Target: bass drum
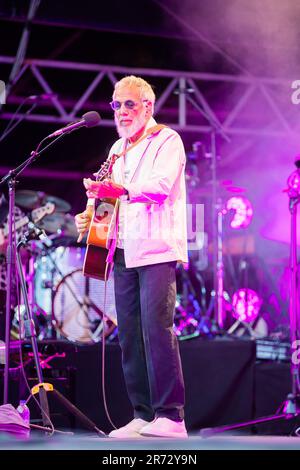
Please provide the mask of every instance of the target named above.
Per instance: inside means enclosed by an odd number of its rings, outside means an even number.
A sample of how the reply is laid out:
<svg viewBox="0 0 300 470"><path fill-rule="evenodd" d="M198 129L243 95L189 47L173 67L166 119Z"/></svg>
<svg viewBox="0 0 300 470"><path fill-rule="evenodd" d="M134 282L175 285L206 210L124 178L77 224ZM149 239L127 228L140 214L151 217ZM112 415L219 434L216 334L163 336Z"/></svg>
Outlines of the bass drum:
<svg viewBox="0 0 300 470"><path fill-rule="evenodd" d="M113 276L106 282L90 278L84 277L81 269L77 269L64 276L58 284L55 290L52 307L53 323L59 334L65 338L73 342L83 344L91 344L101 341L104 328L104 334L106 338L113 333L116 328L117 323L115 307L114 288Z"/></svg>
<svg viewBox="0 0 300 470"><path fill-rule="evenodd" d="M55 289L64 276L83 266L85 248L76 246L61 246L57 247L52 247L43 252L43 254L38 256L34 265L34 298L35 302L49 317L49 321L51 320L53 296L55 292Z"/></svg>

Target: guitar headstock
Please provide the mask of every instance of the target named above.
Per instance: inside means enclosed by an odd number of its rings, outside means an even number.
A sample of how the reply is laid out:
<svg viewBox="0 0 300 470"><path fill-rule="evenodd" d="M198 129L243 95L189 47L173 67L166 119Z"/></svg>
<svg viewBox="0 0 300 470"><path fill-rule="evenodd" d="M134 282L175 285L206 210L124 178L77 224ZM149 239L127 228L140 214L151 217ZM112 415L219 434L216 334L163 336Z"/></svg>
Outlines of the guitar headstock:
<svg viewBox="0 0 300 470"><path fill-rule="evenodd" d="M96 181L100 181L108 177L108 178L111 176L112 172L113 166L115 162L119 157L119 155L117 154L112 154L110 158L105 161L101 166L99 170L96 175Z"/></svg>
<svg viewBox="0 0 300 470"><path fill-rule="evenodd" d="M32 219L34 223L36 223L41 220L41 219L47 215L52 214L55 210L56 205L52 202L47 202L46 205L40 207L33 210L31 214Z"/></svg>
<svg viewBox="0 0 300 470"><path fill-rule="evenodd" d="M119 157L119 155L117 154L113 154L110 159L109 164L108 170L110 175L111 175L113 167L114 164Z"/></svg>
<svg viewBox="0 0 300 470"><path fill-rule="evenodd" d="M48 215L52 214L55 210L56 207L54 203L53 202L49 202L44 206L43 206L45 210L47 215Z"/></svg>

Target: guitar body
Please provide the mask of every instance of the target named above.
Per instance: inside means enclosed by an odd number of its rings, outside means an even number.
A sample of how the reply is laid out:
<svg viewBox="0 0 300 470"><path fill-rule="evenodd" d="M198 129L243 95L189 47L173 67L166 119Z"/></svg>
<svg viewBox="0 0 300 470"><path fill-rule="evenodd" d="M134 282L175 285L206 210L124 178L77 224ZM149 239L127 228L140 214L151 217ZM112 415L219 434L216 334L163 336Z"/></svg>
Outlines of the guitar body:
<svg viewBox="0 0 300 470"><path fill-rule="evenodd" d="M108 254L108 250L106 247L109 227L114 210L115 200L113 199L106 199L102 201L96 200L96 208L91 222L87 239L87 245L83 268L83 274L88 277L91 277L96 279L105 280L106 260ZM109 270L107 273L107 279L109 275Z"/></svg>

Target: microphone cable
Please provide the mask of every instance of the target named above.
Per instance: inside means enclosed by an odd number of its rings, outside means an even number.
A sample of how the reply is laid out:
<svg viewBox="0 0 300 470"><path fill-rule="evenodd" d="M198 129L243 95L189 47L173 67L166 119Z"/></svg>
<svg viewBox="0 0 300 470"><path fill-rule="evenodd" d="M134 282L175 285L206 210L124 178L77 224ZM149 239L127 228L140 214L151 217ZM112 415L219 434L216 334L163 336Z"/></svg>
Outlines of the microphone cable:
<svg viewBox="0 0 300 470"><path fill-rule="evenodd" d="M22 102L19 105L16 110L13 114L7 125L3 131L0 137L0 142L1 142L17 127L20 122L26 118L26 116L30 114L37 105L35 101L32 105L26 112L26 113L14 122L15 118L19 112L27 102L27 101L31 100L31 96L27 96L29 97L24 98Z"/></svg>
<svg viewBox="0 0 300 470"><path fill-rule="evenodd" d="M106 312L107 290L108 272L108 268L110 263L106 263L104 279L104 294L103 317L102 340L102 369L101 380L102 392L104 409L108 420L114 429L117 429L116 425L113 422L110 415L108 408L106 396L105 383L105 348L106 344L105 331L105 320L108 319Z"/></svg>

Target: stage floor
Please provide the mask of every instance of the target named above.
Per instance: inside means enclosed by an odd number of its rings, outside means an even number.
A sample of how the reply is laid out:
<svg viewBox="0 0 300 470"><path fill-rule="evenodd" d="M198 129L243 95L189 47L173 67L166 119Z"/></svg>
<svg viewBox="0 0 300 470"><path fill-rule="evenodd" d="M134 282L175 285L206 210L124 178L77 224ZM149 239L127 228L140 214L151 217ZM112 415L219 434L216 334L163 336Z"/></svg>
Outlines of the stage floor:
<svg viewBox="0 0 300 470"><path fill-rule="evenodd" d="M243 422L274 414L279 407L286 399L291 390L289 362L256 360L256 343L250 339L238 340L219 339L207 340L196 338L188 341L182 341L180 345L186 389L185 421L187 429L191 436L201 429ZM76 406L104 432L109 433L112 427L107 418L101 393L102 387L102 353L100 344L79 347L68 342L56 342L50 343L39 343L40 352L46 354L51 346L50 352L54 355L49 369L43 369L45 381L50 383ZM106 344L106 395L109 412L116 427L122 426L132 419L132 408L128 398L121 368L121 354L118 344ZM59 403L49 394L49 402L51 414L56 429L72 429L76 434L87 429ZM255 435L289 436L295 427L300 426L299 418L294 420L278 420L259 425ZM24 397L29 394L17 375L10 377L10 403L16 407L21 397L20 392L22 385ZM40 424L40 412L32 401L29 404L32 423ZM3 387L0 373L0 399ZM31 378L30 385L36 384L36 378ZM27 377L31 377L32 370L27 370Z"/></svg>
<svg viewBox="0 0 300 470"><path fill-rule="evenodd" d="M28 439L22 440L4 433L0 433L0 450L46 450L50 451L61 450L76 451L74 450L87 451L91 450L98 451L119 451L119 450L130 451L156 450L160 452L168 450L172 450L180 452L187 450L218 450L222 451L227 450L300 450L300 437L288 436L260 436L237 434L226 434L204 438L196 434L190 434L188 439L147 438L133 439L119 439L103 438L90 434L77 432L72 436L55 435L51 437L44 436L41 432L33 432Z"/></svg>

